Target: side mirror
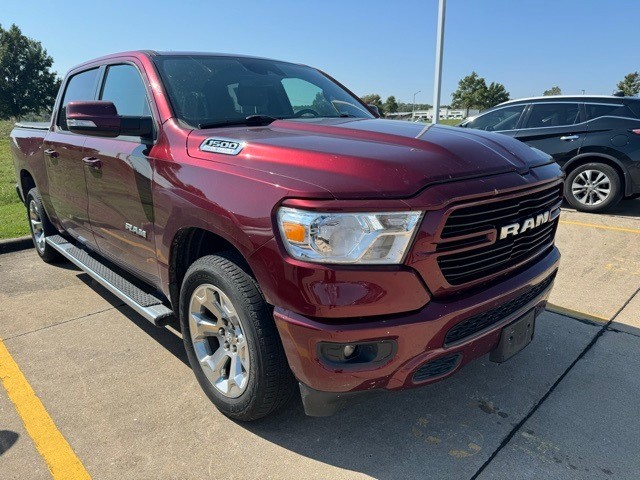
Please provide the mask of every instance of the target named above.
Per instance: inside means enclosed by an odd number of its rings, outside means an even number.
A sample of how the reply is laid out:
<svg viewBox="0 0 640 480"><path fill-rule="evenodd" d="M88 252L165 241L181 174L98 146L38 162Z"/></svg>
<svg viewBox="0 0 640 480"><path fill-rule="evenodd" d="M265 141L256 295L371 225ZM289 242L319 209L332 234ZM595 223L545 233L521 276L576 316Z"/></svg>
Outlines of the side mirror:
<svg viewBox="0 0 640 480"><path fill-rule="evenodd" d="M378 107L375 105L373 104L369 104L367 105L372 112L373 113L379 117L380 117L380 113Z"/></svg>
<svg viewBox="0 0 640 480"><path fill-rule="evenodd" d="M116 137L121 135L150 138L153 133L153 123L151 117L137 116L119 116L114 103L106 101L80 101L67 104L65 113L67 126L72 133L103 137Z"/></svg>

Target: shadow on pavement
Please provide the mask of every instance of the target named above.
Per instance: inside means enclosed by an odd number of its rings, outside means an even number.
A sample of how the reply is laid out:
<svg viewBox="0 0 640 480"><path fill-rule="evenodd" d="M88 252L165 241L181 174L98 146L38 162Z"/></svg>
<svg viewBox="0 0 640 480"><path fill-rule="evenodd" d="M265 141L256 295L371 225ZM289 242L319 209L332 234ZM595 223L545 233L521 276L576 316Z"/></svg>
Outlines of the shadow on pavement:
<svg viewBox="0 0 640 480"><path fill-rule="evenodd" d="M383 479L412 478L471 478L500 446L502 441L528 416L532 409L590 343L602 326L578 322L547 312L540 317L534 342L522 352L505 364L492 364L484 357L468 365L454 376L442 382L412 390L380 394L366 399L327 418L305 417L298 395L285 409L257 422L236 424L248 432L292 452L325 464ZM125 306L120 311L139 327L182 362L188 364L181 339L176 332L155 327Z"/></svg>
<svg viewBox="0 0 640 480"><path fill-rule="evenodd" d="M623 200L614 208L605 212L605 214L612 215L629 217L640 218L640 199L636 199L634 200Z"/></svg>
<svg viewBox="0 0 640 480"><path fill-rule="evenodd" d="M0 456L7 452L17 441L19 437L19 434L13 431L7 430L0 430Z"/></svg>
<svg viewBox="0 0 640 480"><path fill-rule="evenodd" d="M181 336L175 326L165 327L167 328L157 327L127 306L122 304L116 308L133 323L184 364L190 368L187 356Z"/></svg>
<svg viewBox="0 0 640 480"><path fill-rule="evenodd" d="M610 209L605 212L601 214L595 213L589 214L594 216L603 215L607 215L624 217L633 218L640 218L640 199L636 199L632 200L628 199L624 200L624 199L614 208ZM575 210L565 202L563 201L562 208L569 211Z"/></svg>

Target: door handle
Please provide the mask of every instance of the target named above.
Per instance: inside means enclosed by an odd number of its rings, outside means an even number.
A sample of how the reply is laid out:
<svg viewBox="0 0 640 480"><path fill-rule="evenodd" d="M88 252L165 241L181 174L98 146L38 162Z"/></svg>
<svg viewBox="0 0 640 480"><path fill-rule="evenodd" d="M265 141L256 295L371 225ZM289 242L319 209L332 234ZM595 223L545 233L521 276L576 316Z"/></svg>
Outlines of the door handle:
<svg viewBox="0 0 640 480"><path fill-rule="evenodd" d="M567 135L569 136L564 136L560 137L560 140L567 141L571 141L579 139L579 135Z"/></svg>
<svg viewBox="0 0 640 480"><path fill-rule="evenodd" d="M44 154L49 157L53 158L57 158L59 155L57 151L53 149L46 149L45 151L44 149Z"/></svg>
<svg viewBox="0 0 640 480"><path fill-rule="evenodd" d="M82 160L84 164L93 169L100 170L102 167L102 161L95 157L84 157Z"/></svg>

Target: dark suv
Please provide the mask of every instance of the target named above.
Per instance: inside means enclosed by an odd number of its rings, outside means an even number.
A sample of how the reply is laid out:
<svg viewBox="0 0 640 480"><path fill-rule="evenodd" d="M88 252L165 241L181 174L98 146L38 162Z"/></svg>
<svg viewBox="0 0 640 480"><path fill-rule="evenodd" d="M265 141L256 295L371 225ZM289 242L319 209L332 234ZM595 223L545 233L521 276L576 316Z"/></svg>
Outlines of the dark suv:
<svg viewBox="0 0 640 480"><path fill-rule="evenodd" d="M640 98L634 97L599 96L547 96L506 102L461 123L461 127L471 128L497 132L511 136L551 155L567 174L564 190L566 201L578 210L590 212L601 212L616 205L623 198L635 198L640 196Z"/></svg>

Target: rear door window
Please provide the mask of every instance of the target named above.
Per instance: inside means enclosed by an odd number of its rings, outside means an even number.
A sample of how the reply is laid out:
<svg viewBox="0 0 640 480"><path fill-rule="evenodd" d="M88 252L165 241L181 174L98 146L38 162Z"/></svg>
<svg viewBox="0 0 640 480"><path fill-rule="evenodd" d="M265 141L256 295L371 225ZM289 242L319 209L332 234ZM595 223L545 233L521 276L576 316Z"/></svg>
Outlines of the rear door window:
<svg viewBox="0 0 640 480"><path fill-rule="evenodd" d="M150 110L145 88L141 77L136 67L129 64L122 64L108 67L104 84L101 95L101 100L113 102L119 115L128 116L142 116L146 117L150 116Z"/></svg>
<svg viewBox="0 0 640 480"><path fill-rule="evenodd" d="M94 100L95 96L99 72L99 68L96 68L73 75L67 84L61 105L57 125L63 130L68 130L66 122L66 107L69 102L74 101L89 101Z"/></svg>
<svg viewBox="0 0 640 480"><path fill-rule="evenodd" d="M499 131L512 130L516 128L519 119L526 106L527 105L515 105L498 109L479 116L468 123L465 127L470 128L479 129L489 131Z"/></svg>
<svg viewBox="0 0 640 480"><path fill-rule="evenodd" d="M560 126L572 125L578 122L580 111L579 103L539 103L533 105L528 119L525 128L557 127Z"/></svg>

